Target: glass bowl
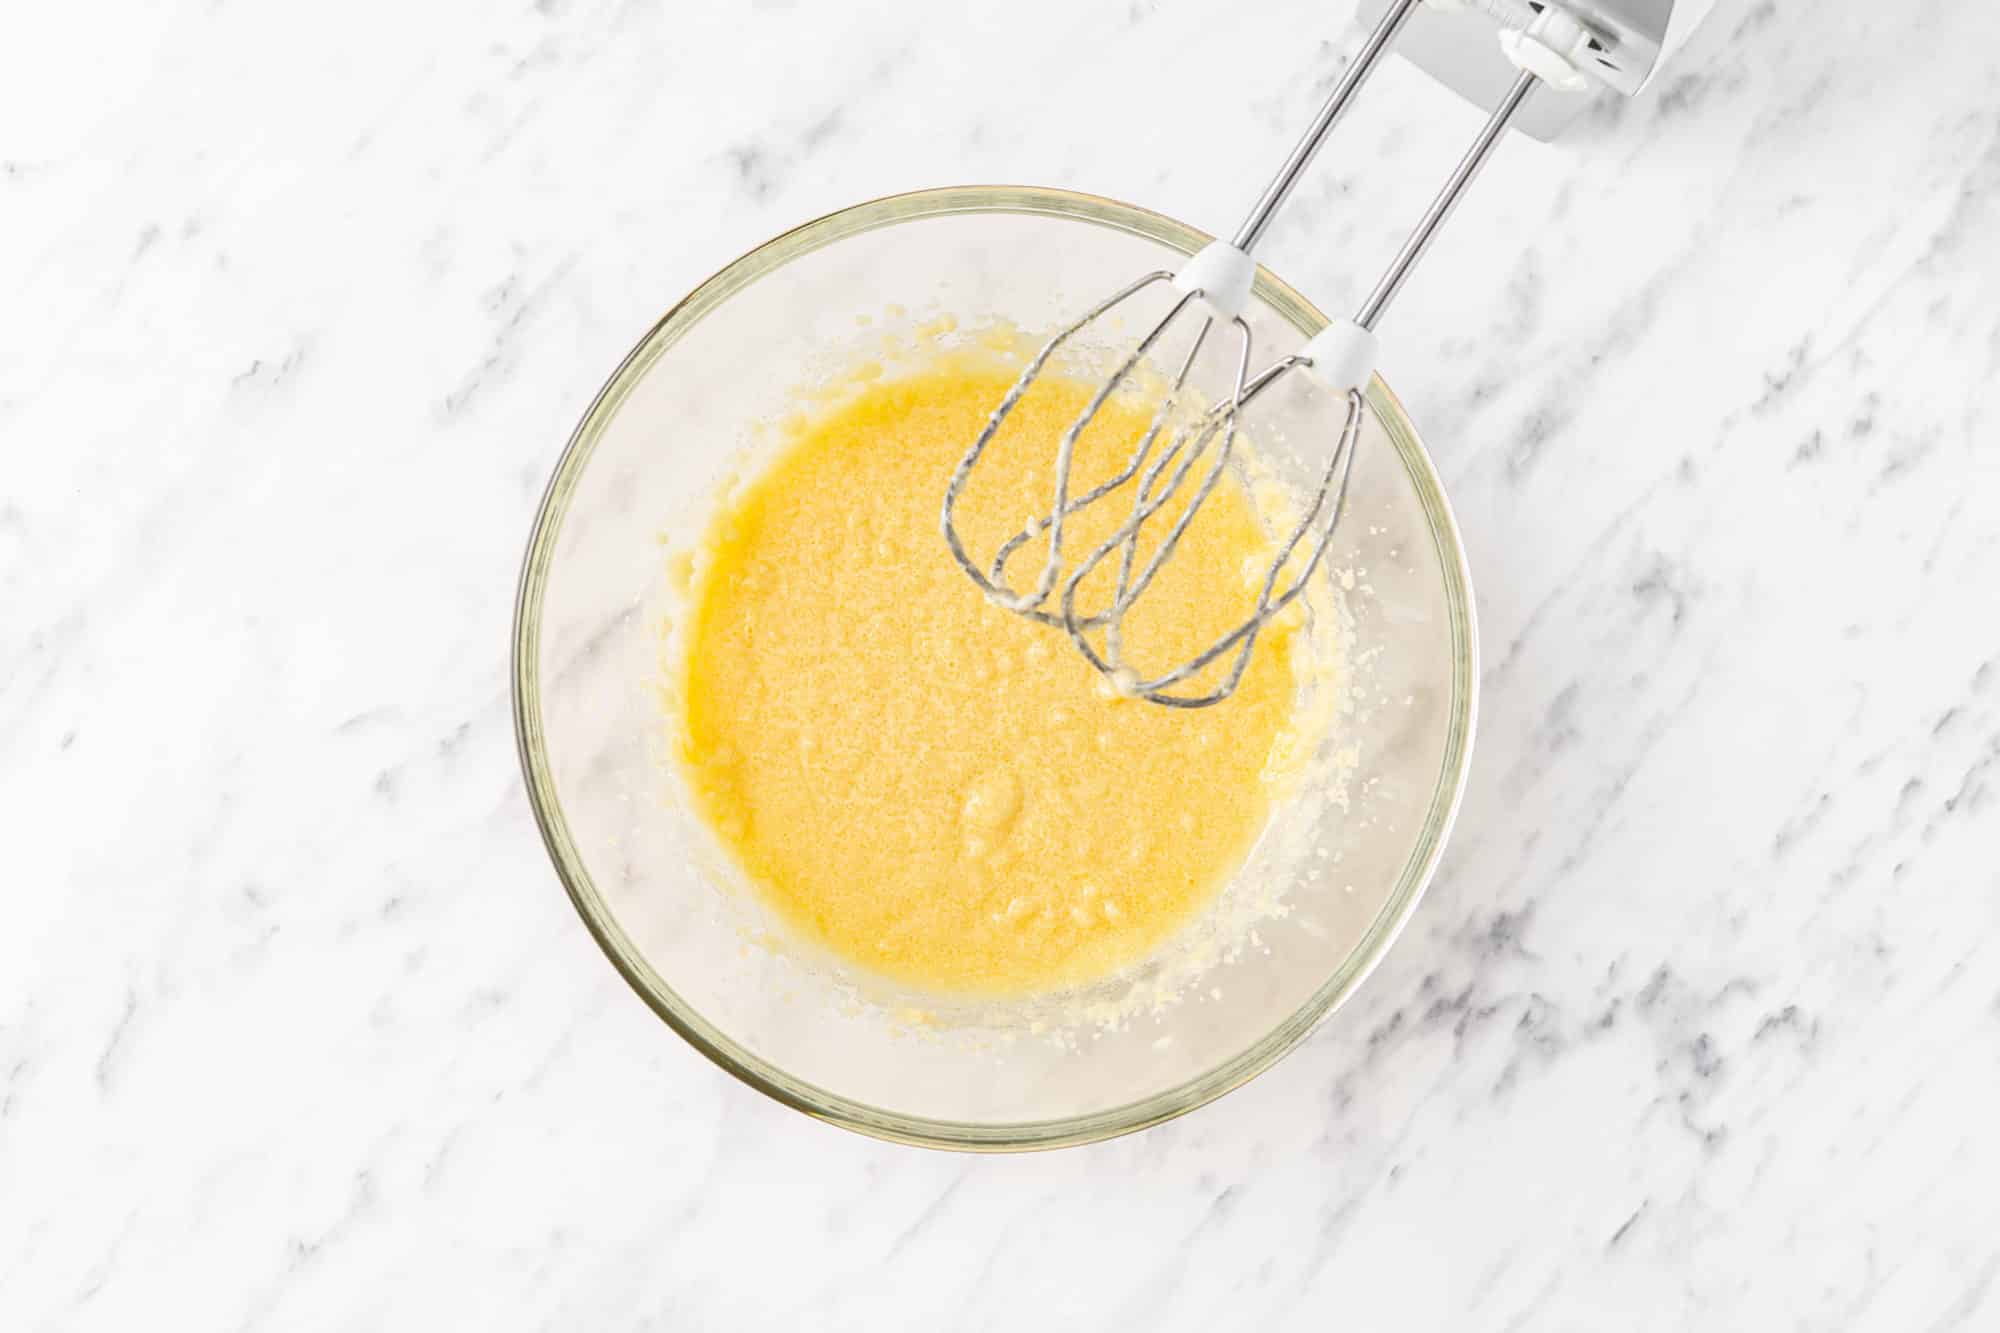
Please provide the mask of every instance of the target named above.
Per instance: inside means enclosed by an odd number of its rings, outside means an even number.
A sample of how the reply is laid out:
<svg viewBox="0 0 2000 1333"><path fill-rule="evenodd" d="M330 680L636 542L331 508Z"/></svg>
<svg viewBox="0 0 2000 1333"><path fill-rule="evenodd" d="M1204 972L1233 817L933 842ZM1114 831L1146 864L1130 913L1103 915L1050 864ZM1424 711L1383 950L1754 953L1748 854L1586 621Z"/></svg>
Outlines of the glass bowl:
<svg viewBox="0 0 2000 1333"><path fill-rule="evenodd" d="M876 199L815 220L754 249L699 286L647 333L598 394L563 452L531 530L513 631L513 695L519 752L533 808L557 872L588 928L628 983L680 1035L736 1078L805 1113L884 1139L946 1148L1000 1150L1080 1144L1162 1122L1234 1089L1296 1045L1364 980L1411 914L1438 860L1468 769L1477 677L1472 598L1459 537L1436 474L1397 399L1376 379L1341 533L1330 564L1352 588L1345 630L1366 670L1333 739L1354 770L1344 798L1312 819L1325 845L1283 873L1282 913L1259 924L1254 948L1218 968L1225 980L1197 996L1081 1035L927 1031L758 937L757 906L729 884L673 790L660 695L666 538L692 536L741 457L744 439L874 323L943 309L1042 330L1136 274L1176 264L1211 238L1177 221L1113 200L1033 187L958 187ZM1261 363L1296 348L1326 321L1297 291L1260 270L1249 314ZM1310 470L1328 432L1282 429L1287 413L1325 412L1324 405L1260 402L1256 438L1304 439L1296 464ZM1240 878L1278 874L1254 855Z"/></svg>

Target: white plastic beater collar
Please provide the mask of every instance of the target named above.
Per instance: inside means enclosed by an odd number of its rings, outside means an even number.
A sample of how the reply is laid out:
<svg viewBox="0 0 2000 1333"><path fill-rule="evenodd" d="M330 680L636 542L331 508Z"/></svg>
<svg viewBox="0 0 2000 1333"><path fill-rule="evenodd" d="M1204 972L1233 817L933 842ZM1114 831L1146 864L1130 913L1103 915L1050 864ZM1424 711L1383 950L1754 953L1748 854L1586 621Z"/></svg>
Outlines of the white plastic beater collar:
<svg viewBox="0 0 2000 1333"><path fill-rule="evenodd" d="M1200 303L1215 317L1225 321L1236 319L1246 307L1257 264L1249 253L1225 241L1218 240L1210 243L1189 260L1173 278L1172 287L1183 293L1199 293Z"/></svg>
<svg viewBox="0 0 2000 1333"><path fill-rule="evenodd" d="M1306 360L1309 373L1325 387L1337 393L1366 388L1373 374L1379 343L1374 333L1351 320L1337 319L1309 340L1299 354Z"/></svg>
<svg viewBox="0 0 2000 1333"><path fill-rule="evenodd" d="M1524 31L1503 28L1498 37L1504 54L1519 68L1533 74L1552 87L1565 92L1581 92L1591 87L1596 69L1591 53L1592 33L1570 14L1552 4L1544 7Z"/></svg>

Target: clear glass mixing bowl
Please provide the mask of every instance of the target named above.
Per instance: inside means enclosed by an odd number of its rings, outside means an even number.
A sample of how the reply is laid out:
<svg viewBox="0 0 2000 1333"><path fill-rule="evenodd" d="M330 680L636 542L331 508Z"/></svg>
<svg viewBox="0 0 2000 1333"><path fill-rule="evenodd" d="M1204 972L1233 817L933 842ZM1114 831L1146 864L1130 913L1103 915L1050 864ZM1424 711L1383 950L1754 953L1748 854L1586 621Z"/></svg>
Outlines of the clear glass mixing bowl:
<svg viewBox="0 0 2000 1333"><path fill-rule="evenodd" d="M1318 817L1325 854L1283 871L1285 915L1259 924L1258 947L1227 966L1227 985L1075 1040L929 1037L785 954L750 942L744 895L721 884L662 762L660 595L667 580L662 533L692 533L733 467L752 424L785 410L787 393L828 369L829 350L852 346L863 318L940 309L1042 330L1136 274L1175 264L1211 238L1172 219L1108 199L1037 188L963 186L873 200L806 224L751 251L696 288L643 338L594 400L561 457L534 524L520 583L513 637L514 704L520 756L535 813L559 875L588 927L625 979L672 1028L725 1070L780 1101L837 1124L891 1140L964 1149L1020 1149L1083 1143L1161 1122L1234 1089L1288 1051L1362 982L1409 917L1434 868L1465 781L1478 679L1472 600L1459 538L1436 474L1399 403L1377 379L1333 567L1355 575L1350 628L1360 698L1334 738L1356 765L1345 806ZM1260 271L1250 314L1260 362L1295 349L1326 320L1291 287ZM1301 392L1259 407L1258 441L1295 440L1289 464L1303 475L1323 460L1325 408Z"/></svg>

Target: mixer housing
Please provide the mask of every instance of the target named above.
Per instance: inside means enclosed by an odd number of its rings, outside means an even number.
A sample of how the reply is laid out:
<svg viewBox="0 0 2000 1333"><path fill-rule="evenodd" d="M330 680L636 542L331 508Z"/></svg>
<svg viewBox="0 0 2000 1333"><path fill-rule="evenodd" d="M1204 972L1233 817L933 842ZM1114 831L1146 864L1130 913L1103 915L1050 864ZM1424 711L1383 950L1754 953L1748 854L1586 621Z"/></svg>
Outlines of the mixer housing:
<svg viewBox="0 0 2000 1333"><path fill-rule="evenodd" d="M1482 109L1494 106L1519 73L1494 42L1494 26L1523 30L1545 6L1535 0L1430 0L1411 16L1398 40L1397 51L1439 81ZM1603 84L1629 97L1648 85L1686 41L1717 0L1562 0L1562 7L1592 31L1602 49L1593 51L1597 67L1591 71ZM1513 127L1544 141L1555 137L1586 108L1594 92L1564 93L1550 87L1521 109ZM1362 0L1361 17L1372 24L1393 0Z"/></svg>

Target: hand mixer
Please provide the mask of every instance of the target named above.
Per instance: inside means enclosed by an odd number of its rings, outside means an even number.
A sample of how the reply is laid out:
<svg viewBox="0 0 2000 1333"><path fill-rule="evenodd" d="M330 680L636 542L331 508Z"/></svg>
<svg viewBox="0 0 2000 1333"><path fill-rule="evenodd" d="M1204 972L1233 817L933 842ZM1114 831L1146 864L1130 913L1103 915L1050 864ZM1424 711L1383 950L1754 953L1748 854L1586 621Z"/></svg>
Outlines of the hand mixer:
<svg viewBox="0 0 2000 1333"><path fill-rule="evenodd" d="M1602 84L1630 96L1644 86L1715 0L1388 0L1378 20L1306 131L1230 241L1213 241L1178 270L1148 272L1099 302L1040 346L961 459L944 491L942 532L956 562L995 604L1064 631L1080 653L1122 693L1173 707L1196 708L1218 703L1236 690L1261 631L1304 592L1334 539L1345 501L1377 351L1376 326L1474 177L1538 86L1575 94ZM1487 120L1352 319L1335 321L1294 352L1252 375L1252 334L1243 316L1257 267L1250 253L1376 64L1406 30L1413 58L1448 85L1483 101L1496 82L1505 87ZM1231 458L1243 409L1292 371L1303 371L1344 405L1343 420L1316 491L1268 566L1249 616L1186 661L1147 677L1124 661L1121 626L1220 481ZM1001 426L1061 347L1136 296L1161 283L1174 294L1170 308L1124 353L1056 443L1051 508L1008 538L983 570L967 552L954 517L960 496ZM1073 497L1071 476L1076 440L1182 317L1196 314L1203 320L1139 441L1114 476ZM1232 389L1213 405L1170 428L1197 357L1218 323L1235 332ZM1135 481L1129 510L1110 536L1074 559L1063 549L1069 519ZM1118 560L1108 603L1093 612L1078 609L1078 587L1116 553ZM1046 554L1035 580L1023 589L1007 582L1007 567L1017 552L1046 533ZM1538 98L1529 132L1548 133L1575 111L1576 98ZM1193 479L1193 489L1143 561L1139 557L1141 532ZM1175 690L1226 656L1219 680L1204 689Z"/></svg>

